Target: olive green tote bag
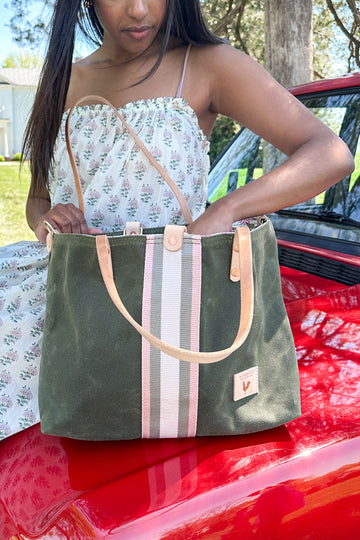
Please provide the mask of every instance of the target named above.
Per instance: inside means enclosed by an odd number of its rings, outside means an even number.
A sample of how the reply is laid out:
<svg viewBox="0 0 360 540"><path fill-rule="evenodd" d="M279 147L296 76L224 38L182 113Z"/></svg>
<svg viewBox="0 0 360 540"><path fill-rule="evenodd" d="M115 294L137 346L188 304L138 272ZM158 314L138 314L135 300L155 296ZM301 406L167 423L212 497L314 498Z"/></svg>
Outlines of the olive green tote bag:
<svg viewBox="0 0 360 540"><path fill-rule="evenodd" d="M39 385L39 401L42 432L49 434L87 440L113 440L143 438L168 438L251 433L281 425L300 415L299 379L293 338L282 298L276 239L271 223L265 216L238 225L233 232L203 237L187 234L186 227L170 225L163 229L143 230L137 222L128 224L123 234L100 235L48 234L48 247L51 251L47 287L47 300ZM81 189L71 149L68 142L79 198L79 207L83 209ZM174 189L187 221L191 221L184 197ZM172 187L173 183L156 161L155 165ZM141 140L136 142L145 153Z"/></svg>

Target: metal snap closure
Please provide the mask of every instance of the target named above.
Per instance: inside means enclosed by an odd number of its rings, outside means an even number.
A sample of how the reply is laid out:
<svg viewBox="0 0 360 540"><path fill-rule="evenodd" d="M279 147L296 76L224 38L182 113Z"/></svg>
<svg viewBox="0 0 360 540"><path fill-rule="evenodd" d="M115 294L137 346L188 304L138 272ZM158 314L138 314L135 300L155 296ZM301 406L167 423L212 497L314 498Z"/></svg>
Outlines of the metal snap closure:
<svg viewBox="0 0 360 540"><path fill-rule="evenodd" d="M231 271L231 275L234 277L238 277L240 276L240 272L239 268L233 268Z"/></svg>
<svg viewBox="0 0 360 540"><path fill-rule="evenodd" d="M239 252L239 245L237 244L233 246L233 250L236 252Z"/></svg>

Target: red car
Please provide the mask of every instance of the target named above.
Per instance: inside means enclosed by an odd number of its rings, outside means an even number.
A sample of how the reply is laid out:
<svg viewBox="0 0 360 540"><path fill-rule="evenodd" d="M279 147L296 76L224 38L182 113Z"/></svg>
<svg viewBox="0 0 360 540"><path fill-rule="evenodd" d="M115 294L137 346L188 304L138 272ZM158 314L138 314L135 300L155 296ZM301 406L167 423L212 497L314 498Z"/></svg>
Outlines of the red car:
<svg viewBox="0 0 360 540"><path fill-rule="evenodd" d="M44 436L37 425L0 443L0 539L162 539L228 539L357 540L360 534L360 167L360 73L335 80L316 82L290 90L343 137L356 157L356 169L353 175L312 200L271 216L278 235L283 292L296 343L301 383L302 416L286 425L266 432L246 436L92 443ZM247 130L242 130L216 162L210 176L210 201L228 190L252 179L285 158Z"/></svg>

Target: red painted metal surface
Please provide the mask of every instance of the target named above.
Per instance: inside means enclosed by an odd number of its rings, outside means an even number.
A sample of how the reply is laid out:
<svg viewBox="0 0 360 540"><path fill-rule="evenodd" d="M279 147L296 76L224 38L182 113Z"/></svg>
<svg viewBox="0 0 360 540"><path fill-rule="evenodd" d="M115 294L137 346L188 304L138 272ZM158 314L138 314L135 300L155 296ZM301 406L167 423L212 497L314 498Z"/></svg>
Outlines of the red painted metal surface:
<svg viewBox="0 0 360 540"><path fill-rule="evenodd" d="M310 83L306 83L289 89L290 92L296 95L302 95L316 92L320 92L332 90L338 90L344 88L349 88L357 86L360 86L360 72L348 74L332 79L326 79L314 81Z"/></svg>
<svg viewBox="0 0 360 540"><path fill-rule="evenodd" d="M358 539L360 527L360 313L360 285L349 287L287 268L282 268L283 291L297 346L302 394L302 416L281 428L253 435L222 438L202 438L182 440L153 440L94 443L68 440L42 435L37 425L2 442L0 446L0 539L44 539L133 538L178 540L203 538L282 539Z"/></svg>
<svg viewBox="0 0 360 540"><path fill-rule="evenodd" d="M332 251L325 249L297 243L279 239L277 241L279 245L288 248L319 256L323 258L327 258L336 261L355 266L360 267L360 258L356 256L340 252Z"/></svg>

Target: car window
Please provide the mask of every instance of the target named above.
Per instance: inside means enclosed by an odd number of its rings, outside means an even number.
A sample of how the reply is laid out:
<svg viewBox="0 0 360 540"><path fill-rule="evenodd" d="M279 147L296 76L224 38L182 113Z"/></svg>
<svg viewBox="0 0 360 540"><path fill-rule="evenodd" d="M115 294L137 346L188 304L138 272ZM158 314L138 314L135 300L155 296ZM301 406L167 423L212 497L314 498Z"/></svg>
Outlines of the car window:
<svg viewBox="0 0 360 540"><path fill-rule="evenodd" d="M308 95L299 99L320 119L346 142L355 157L356 168L352 175L345 178L340 182L325 192L307 201L291 207L291 211L295 212L322 215L335 213L360 222L360 94L357 89L350 91L346 90L339 94L329 92L321 94ZM247 129L243 129L225 150L215 163L209 177L209 203L218 198L271 170L287 159L283 153Z"/></svg>

